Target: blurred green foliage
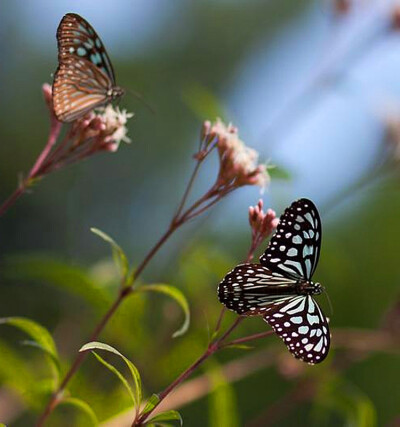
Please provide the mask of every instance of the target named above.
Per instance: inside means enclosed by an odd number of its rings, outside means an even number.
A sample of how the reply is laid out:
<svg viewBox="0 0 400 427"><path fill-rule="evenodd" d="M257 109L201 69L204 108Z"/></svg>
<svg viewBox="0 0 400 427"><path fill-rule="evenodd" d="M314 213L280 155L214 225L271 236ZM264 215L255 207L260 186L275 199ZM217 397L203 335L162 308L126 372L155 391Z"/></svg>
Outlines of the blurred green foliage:
<svg viewBox="0 0 400 427"><path fill-rule="evenodd" d="M228 89L244 58L256 42L270 40L276 31L295 23L303 9L311 2L268 2L188 2L180 43L164 35L169 44L142 56L114 61L119 83L143 93L158 113L154 116L128 98L122 104L138 111L129 131L134 143L114 155L99 156L42 181L0 220L0 311L2 317L31 319L47 329L52 339L38 326L19 323L19 328L0 327L0 400L12 399L5 414L11 421L6 424L20 427L33 424L58 380L46 355L56 356L63 376L100 318L114 300L121 283L120 271L97 238L88 231L94 225L111 233L136 265L168 224L186 182L202 120L219 115L228 120L235 120L235 111L230 107ZM211 393L179 409L186 426L233 426L265 421L268 411L305 381L317 382L318 392L313 400L288 403L277 426L310 425L371 427L390 424L399 413L399 349L372 353L338 367L335 360L347 357L344 348L334 348L326 362L320 366L289 365L285 346L275 335L254 344L254 350L228 349L219 353L194 375L208 377L213 385ZM243 211L241 226L230 222L230 212L222 205L224 227L211 227L213 216L182 229L155 258L141 283L170 284L176 287L175 300L155 293L135 292L123 303L100 338L126 356L140 371L145 399L163 389L203 352L221 308L216 296L217 284L226 273L244 258L249 244L245 203L236 208ZM328 211L322 211L324 230L322 253L316 277L328 291L334 310L330 315L332 328L364 328L374 330L381 328L386 314L399 299L400 207L399 174L363 191L355 191ZM0 48L4 61L0 124L2 140L0 147L1 201L16 187L18 172L28 170L47 137L47 113L39 89L56 65L55 41L53 52L35 49L16 27L9 29L13 37L2 37ZM88 420L104 422L133 407L124 386L93 358L88 358L71 382L63 404L51 415L49 426L88 426ZM228 363L264 349L278 352L277 361L231 383L222 369ZM242 323L235 337L267 330L265 322L257 318ZM270 170L273 186L277 180L290 187L297 172L276 167ZM189 317L181 293L187 298L191 322L186 334L172 339L173 333ZM104 359L126 375L124 362L106 354ZM11 14L13 25L21 12L17 3L6 2ZM199 185L216 176L212 162ZM126 276L128 262L114 246ZM327 315L330 310L323 296L319 300ZM26 345L27 333L39 346ZM228 312L223 328L235 317Z"/></svg>

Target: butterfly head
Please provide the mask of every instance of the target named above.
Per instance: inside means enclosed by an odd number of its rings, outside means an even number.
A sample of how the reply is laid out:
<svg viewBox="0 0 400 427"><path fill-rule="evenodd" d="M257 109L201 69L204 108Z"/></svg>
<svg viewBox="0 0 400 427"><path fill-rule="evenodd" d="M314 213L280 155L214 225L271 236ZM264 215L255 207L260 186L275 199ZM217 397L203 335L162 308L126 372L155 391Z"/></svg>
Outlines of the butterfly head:
<svg viewBox="0 0 400 427"><path fill-rule="evenodd" d="M111 100L114 100L122 96L126 92L122 88L118 86L114 86L108 90L107 95Z"/></svg>
<svg viewBox="0 0 400 427"><path fill-rule="evenodd" d="M313 289L312 294L316 295L320 295L324 290L324 289L320 283L316 282L317 283L312 283L313 287Z"/></svg>
<svg viewBox="0 0 400 427"><path fill-rule="evenodd" d="M120 98L125 92L123 88L118 86L113 86L112 88L108 89L107 93L107 97L112 101L113 101L118 98Z"/></svg>
<svg viewBox="0 0 400 427"><path fill-rule="evenodd" d="M297 293L300 295L317 295L321 294L324 290L324 289L321 284L317 282L315 283L311 281L301 281L297 282Z"/></svg>

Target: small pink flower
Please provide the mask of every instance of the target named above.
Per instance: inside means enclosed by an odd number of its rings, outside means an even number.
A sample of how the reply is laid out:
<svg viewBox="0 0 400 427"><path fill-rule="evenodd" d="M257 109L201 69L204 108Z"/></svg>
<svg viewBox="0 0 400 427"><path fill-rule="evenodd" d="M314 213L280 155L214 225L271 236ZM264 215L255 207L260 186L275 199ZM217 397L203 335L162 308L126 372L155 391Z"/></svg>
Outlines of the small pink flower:
<svg viewBox="0 0 400 427"><path fill-rule="evenodd" d="M273 230L277 227L280 219L276 217L276 213L272 209L268 209L266 213L263 210L263 202L260 198L256 206L249 206L249 221L253 236L253 240L259 243L263 240L267 238L271 235Z"/></svg>
<svg viewBox="0 0 400 427"><path fill-rule="evenodd" d="M246 146L244 142L239 137L238 128L231 124L225 125L219 118L212 124L208 121L204 122L202 132L204 142L198 155L203 156L207 155L214 147L217 147L220 163L220 168L217 182L222 187L238 187L246 185L255 185L264 190L270 181L266 166L267 165L258 163L259 155L257 151Z"/></svg>
<svg viewBox="0 0 400 427"><path fill-rule="evenodd" d="M110 104L105 107L103 112L96 113L90 112L84 117L74 122L72 129L72 134L75 140L73 146L82 145L92 140L93 146L100 150L115 152L118 148L121 141L129 143L131 141L127 136L127 130L126 126L127 120L133 116L132 112L127 114L126 110L120 110Z"/></svg>

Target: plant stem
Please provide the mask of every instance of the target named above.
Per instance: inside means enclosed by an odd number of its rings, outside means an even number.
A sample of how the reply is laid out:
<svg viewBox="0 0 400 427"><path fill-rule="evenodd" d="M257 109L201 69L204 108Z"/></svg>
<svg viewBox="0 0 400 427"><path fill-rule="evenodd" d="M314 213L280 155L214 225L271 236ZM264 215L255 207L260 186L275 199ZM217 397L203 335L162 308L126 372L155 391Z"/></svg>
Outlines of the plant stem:
<svg viewBox="0 0 400 427"><path fill-rule="evenodd" d="M4 202L0 207L0 217L7 212L9 208L13 206L16 201L24 194L31 180L38 177L38 172L48 156L51 150L56 142L63 124L55 120L53 120L51 126L50 131L47 142L44 148L38 157L28 175L28 176L17 188Z"/></svg>
<svg viewBox="0 0 400 427"><path fill-rule="evenodd" d="M183 222L182 222L175 224L171 224L168 229L162 236L149 252L141 263L137 268L134 273L136 279L139 275L140 275L145 268L149 262L158 251L161 247L174 232L177 228L183 224Z"/></svg>
<svg viewBox="0 0 400 427"><path fill-rule="evenodd" d="M255 334L245 337L237 339L223 345L221 348L225 348L233 345L240 344L258 339L267 337L274 334L275 333L272 329L268 331Z"/></svg>
<svg viewBox="0 0 400 427"><path fill-rule="evenodd" d="M37 173L46 159L56 142L60 132L62 125L62 123L54 120L51 125L49 137L47 142L43 150L37 159L29 174L28 178L34 178Z"/></svg>
<svg viewBox="0 0 400 427"><path fill-rule="evenodd" d="M1 216L6 213L7 210L23 195L26 189L26 185L21 185L17 187L17 188L3 203L0 207L0 216Z"/></svg>
<svg viewBox="0 0 400 427"><path fill-rule="evenodd" d="M166 397L180 384L187 378L205 361L218 350L224 347L223 342L243 320L243 317L238 316L230 327L220 338L209 344L207 348L203 354L189 367L183 372L165 389L159 394L159 400L152 410L142 415L136 420L134 420L132 426L141 426L149 417L153 412Z"/></svg>
<svg viewBox="0 0 400 427"><path fill-rule="evenodd" d="M198 159L195 167L189 180L189 182L184 193L173 220L179 218L187 199L199 170L203 159Z"/></svg>
<svg viewBox="0 0 400 427"><path fill-rule="evenodd" d="M220 329L222 322L224 316L226 311L226 307L224 306L223 306L220 313L216 326L214 330L214 334L218 333Z"/></svg>

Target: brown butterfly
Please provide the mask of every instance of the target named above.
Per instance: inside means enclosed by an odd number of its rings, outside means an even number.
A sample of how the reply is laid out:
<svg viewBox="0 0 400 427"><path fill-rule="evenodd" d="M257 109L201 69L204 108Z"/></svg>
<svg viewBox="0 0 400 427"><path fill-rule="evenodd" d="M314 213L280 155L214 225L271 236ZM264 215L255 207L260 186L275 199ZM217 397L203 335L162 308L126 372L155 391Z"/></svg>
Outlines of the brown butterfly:
<svg viewBox="0 0 400 427"><path fill-rule="evenodd" d="M116 85L113 67L101 40L90 24L78 14L68 13L62 18L57 31L58 53L58 60L59 64L53 81L53 99L54 111L57 119L63 122L71 122L83 116L90 111L108 103L118 98L124 94L124 90Z"/></svg>

